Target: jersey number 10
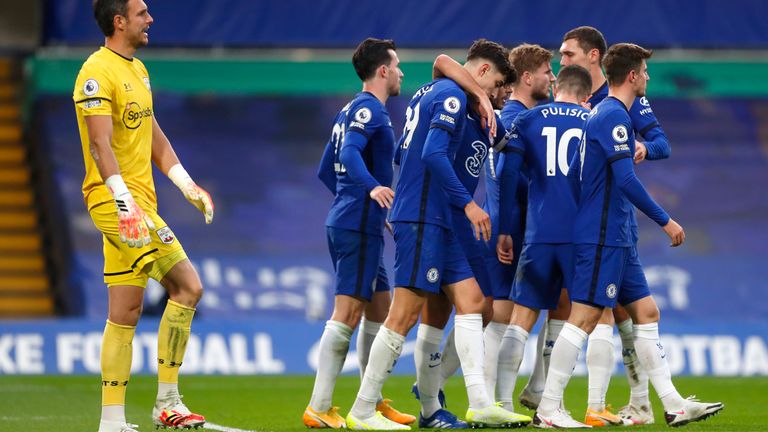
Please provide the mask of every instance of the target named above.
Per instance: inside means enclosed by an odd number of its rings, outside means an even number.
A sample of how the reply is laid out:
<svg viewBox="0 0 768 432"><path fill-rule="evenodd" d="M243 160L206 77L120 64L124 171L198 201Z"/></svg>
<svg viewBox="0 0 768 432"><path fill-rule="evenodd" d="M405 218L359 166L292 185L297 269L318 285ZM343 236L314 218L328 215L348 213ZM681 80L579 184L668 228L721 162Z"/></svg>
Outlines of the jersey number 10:
<svg viewBox="0 0 768 432"><path fill-rule="evenodd" d="M557 136L557 131L556 127L543 127L541 135L547 138L546 159L546 170L547 176L556 176L558 167L562 175L567 175L570 161L568 159L568 148L571 140L575 138L581 138L582 130L578 128L572 128L565 131L560 138L558 143Z"/></svg>

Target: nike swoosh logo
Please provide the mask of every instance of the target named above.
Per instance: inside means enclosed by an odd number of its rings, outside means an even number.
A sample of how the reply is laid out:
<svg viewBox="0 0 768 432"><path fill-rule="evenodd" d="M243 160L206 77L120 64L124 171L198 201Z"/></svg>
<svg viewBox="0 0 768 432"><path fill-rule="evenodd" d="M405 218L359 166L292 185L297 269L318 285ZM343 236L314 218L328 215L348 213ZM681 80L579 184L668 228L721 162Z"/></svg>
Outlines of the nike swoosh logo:
<svg viewBox="0 0 768 432"><path fill-rule="evenodd" d="M428 365L429 368L432 368L440 366L442 364L437 364L433 365Z"/></svg>
<svg viewBox="0 0 768 432"><path fill-rule="evenodd" d="M682 415L686 414L685 413L685 411L683 410L676 412L671 412L671 414Z"/></svg>

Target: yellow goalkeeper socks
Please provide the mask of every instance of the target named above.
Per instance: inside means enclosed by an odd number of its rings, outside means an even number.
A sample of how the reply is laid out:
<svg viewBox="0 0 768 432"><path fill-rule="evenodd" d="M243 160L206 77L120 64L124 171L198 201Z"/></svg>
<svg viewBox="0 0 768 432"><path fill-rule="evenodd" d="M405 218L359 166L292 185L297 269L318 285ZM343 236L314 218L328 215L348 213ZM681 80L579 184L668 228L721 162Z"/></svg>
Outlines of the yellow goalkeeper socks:
<svg viewBox="0 0 768 432"><path fill-rule="evenodd" d="M102 405L124 405L126 389L129 380L132 357L132 342L135 332L135 326L119 325L107 320L103 336L100 360L101 360L102 382Z"/></svg>
<svg viewBox="0 0 768 432"><path fill-rule="evenodd" d="M169 299L160 323L158 334L158 381L161 383L169 383L173 384L178 383L179 368L182 363L190 333L191 323L194 315L195 309L180 304Z"/></svg>

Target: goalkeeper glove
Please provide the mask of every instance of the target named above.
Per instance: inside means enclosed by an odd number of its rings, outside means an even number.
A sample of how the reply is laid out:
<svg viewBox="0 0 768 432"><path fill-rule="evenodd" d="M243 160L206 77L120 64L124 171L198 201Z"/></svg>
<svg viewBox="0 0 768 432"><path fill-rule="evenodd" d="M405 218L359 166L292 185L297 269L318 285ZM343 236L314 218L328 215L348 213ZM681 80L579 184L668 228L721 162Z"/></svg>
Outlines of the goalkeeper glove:
<svg viewBox="0 0 768 432"><path fill-rule="evenodd" d="M167 175L172 181L182 192L185 198L199 210L204 214L206 224L211 224L214 214L214 205L210 195L193 181L181 164L176 164L169 169Z"/></svg>
<svg viewBox="0 0 768 432"><path fill-rule="evenodd" d="M136 203L120 175L113 175L106 179L105 184L113 196L117 208L119 223L118 229L120 240L125 243L130 247L140 248L150 244L151 240L149 230L154 230L155 226L153 222Z"/></svg>

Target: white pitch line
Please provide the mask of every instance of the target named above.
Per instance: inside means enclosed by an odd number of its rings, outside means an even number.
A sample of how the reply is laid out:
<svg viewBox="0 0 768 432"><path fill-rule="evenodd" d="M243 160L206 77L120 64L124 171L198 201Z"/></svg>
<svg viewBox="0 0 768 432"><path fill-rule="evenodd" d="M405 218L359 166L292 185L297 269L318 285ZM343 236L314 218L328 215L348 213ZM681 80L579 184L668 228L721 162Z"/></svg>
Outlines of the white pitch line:
<svg viewBox="0 0 768 432"><path fill-rule="evenodd" d="M206 422L204 426L205 429L218 430L216 431L227 432L257 432L259 431L241 429L224 426L215 424L214 423Z"/></svg>

